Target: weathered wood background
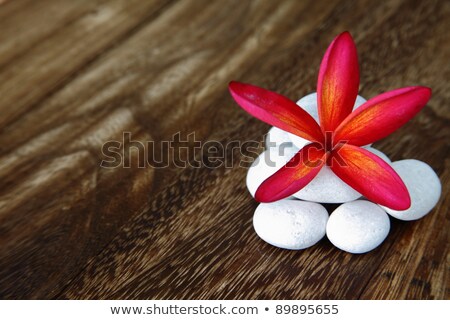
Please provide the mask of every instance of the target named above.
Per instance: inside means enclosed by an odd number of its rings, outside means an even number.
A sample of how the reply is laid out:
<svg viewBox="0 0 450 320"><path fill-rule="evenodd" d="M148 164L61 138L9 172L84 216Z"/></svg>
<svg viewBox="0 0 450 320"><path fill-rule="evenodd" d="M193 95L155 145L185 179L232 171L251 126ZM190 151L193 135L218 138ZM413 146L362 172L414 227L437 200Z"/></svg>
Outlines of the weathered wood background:
<svg viewBox="0 0 450 320"><path fill-rule="evenodd" d="M449 156L450 2L429 0L357 1L277 1L63 0L11 0L0 5L0 298L154 298L172 298L347 299L364 298L449 299L449 201L450 161ZM233 168L137 168L137 152L131 152L132 168L101 169L101 145L110 140L121 141L123 132L131 132L133 140L162 142L177 132L195 132L197 139L227 141L260 139L269 127L241 111L227 93L227 83L233 79L257 84L296 99L314 90L320 58L334 36L348 29L357 41L362 73L360 93L367 98L396 87L421 84L433 88L433 96L427 107L405 127L375 145L393 159L414 158L426 161L440 174L444 193L437 207L425 218L416 222L393 222L391 233L380 247L366 255L351 255L334 248L327 239L305 251L288 251L275 248L259 240L252 227L252 216L257 204L248 194L245 185L246 169L236 166L241 157L235 154Z"/></svg>

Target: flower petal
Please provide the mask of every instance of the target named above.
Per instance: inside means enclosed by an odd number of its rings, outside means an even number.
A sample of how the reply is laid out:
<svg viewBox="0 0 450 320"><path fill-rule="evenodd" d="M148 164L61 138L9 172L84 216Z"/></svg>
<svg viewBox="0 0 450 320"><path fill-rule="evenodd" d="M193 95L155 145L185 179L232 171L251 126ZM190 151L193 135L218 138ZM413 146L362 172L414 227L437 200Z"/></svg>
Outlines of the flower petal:
<svg viewBox="0 0 450 320"><path fill-rule="evenodd" d="M305 186L315 177L326 162L326 154L322 146L317 143L313 143L306 146L297 153L294 156L288 163L274 174L268 178L260 185L255 194L255 199L259 202L273 202L288 197L301 189Z"/></svg>
<svg viewBox="0 0 450 320"><path fill-rule="evenodd" d="M347 144L340 145L332 151L330 160L331 164L331 168L336 175L353 188L370 200L376 203L390 208L396 210L404 210L410 207L411 202L408 190L402 180L389 164L376 155L365 149Z"/></svg>
<svg viewBox="0 0 450 320"><path fill-rule="evenodd" d="M337 143L340 141L345 141L351 144L359 146L365 145L376 141L387 136L402 126L419 112L426 104L431 96L431 89L426 87L414 86L393 90L382 94L368 101L346 118L336 130L333 140Z"/></svg>
<svg viewBox="0 0 450 320"><path fill-rule="evenodd" d="M355 44L349 32L344 32L335 38L328 48L322 60L320 67L317 86L317 99L320 122L323 132L332 131L351 113L357 96L359 84L359 70L357 52Z"/></svg>
<svg viewBox="0 0 450 320"><path fill-rule="evenodd" d="M278 94L256 86L232 81L229 85L230 92L235 101L246 111L255 117L269 124L311 141L323 142L323 136L319 126L311 116L294 102L283 96Z"/></svg>

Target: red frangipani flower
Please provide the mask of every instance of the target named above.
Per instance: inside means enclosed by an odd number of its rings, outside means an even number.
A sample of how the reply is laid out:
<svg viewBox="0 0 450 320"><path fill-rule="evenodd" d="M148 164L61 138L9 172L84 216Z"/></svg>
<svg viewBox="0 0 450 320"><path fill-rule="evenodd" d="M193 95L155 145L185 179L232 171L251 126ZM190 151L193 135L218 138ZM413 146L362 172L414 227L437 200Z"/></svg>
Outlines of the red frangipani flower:
<svg viewBox="0 0 450 320"><path fill-rule="evenodd" d="M246 111L255 117L271 125L311 141L302 149L283 167L263 182L256 191L255 199L260 202L273 202L289 196L306 186L318 173L324 165L328 165L337 176L354 189L372 201L395 210L404 210L410 207L411 201L406 186L392 167L379 157L361 147L376 141L387 136L402 126L420 111L431 97L431 89L419 86L401 88L384 93L369 100L352 112L359 88L359 71L356 47L349 32L344 32L335 38L326 51L320 66L317 88L317 102L320 125L304 110L294 102L279 94L248 84L232 82L228 86L234 100Z"/></svg>

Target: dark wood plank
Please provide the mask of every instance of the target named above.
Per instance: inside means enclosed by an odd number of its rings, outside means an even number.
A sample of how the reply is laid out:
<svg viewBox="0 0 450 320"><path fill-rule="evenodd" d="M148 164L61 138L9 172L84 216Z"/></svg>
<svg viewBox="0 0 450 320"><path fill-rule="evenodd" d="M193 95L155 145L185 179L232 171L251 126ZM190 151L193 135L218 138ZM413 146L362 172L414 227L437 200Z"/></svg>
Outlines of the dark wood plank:
<svg viewBox="0 0 450 320"><path fill-rule="evenodd" d="M102 144L110 140L121 140L123 132L131 132L133 140L162 142L178 131L185 133L195 132L198 139L226 142L260 139L269 127L245 114L231 100L225 87L231 78L251 82L280 92L294 99L314 90L318 66L325 48L334 35L346 29L355 34L362 66L361 92L366 98L399 86L418 84L431 86L435 92L426 110L406 126L376 145L394 159L417 158L430 163L438 172L444 185L448 186L448 150L449 132L448 93L444 79L448 78L450 49L446 36L449 25L449 4L444 1L359 1L328 2L324 1L247 1L213 2L192 0L170 4L147 2L124 6L124 2L63 4L52 0L42 3L65 13L36 31L20 29L21 16L40 21L43 10L20 10L7 3L10 12L0 35L8 40L16 25L22 37L0 48L0 61L4 61L0 79L10 79L11 83L0 82L0 121L3 125L0 137L0 296L8 298L280 298L284 299L327 298L448 298L448 187L437 209L424 219L413 223L394 223L390 235L383 245L367 255L350 255L336 249L326 240L307 250L294 252L277 249L258 239L250 223L256 204L245 190L245 168L237 166L243 155L227 153L227 157L234 165L229 168L179 168L173 165L166 169L138 168L138 150L131 152L132 168L100 169ZM90 11L111 13L113 18L85 24Z"/></svg>
<svg viewBox="0 0 450 320"><path fill-rule="evenodd" d="M0 66L5 67L5 65L26 53L34 47L39 45L59 29L63 28L72 23L77 19L84 15L88 15L93 13L94 9L100 5L101 1L58 1L45 0L41 1L11 1L3 5L0 11L1 31L0 36Z"/></svg>
<svg viewBox="0 0 450 320"><path fill-rule="evenodd" d="M40 29L39 25L46 25L48 20L53 21L47 32L43 31L37 34L31 33L26 35L31 42L29 48L24 48L25 53L20 54L20 36L17 43L15 42L5 44L0 61L5 61L0 76L1 89L0 94L0 106L15 106L11 108L3 108L0 123L3 126L12 122L19 116L29 110L52 90L62 85L64 79L77 72L94 58L137 27L163 5L164 1L131 1L115 0L103 2L80 1L70 6L83 6L84 10L75 17L63 14L63 18L58 18L58 14L52 15L51 11L43 10L33 11L33 7L29 8L28 14L37 15L36 20L19 17L21 22L28 25L22 28L29 29L29 20L35 23L33 28ZM15 38L15 29L6 28L4 38L8 39ZM19 50L15 59L16 46ZM14 27L22 25L17 22Z"/></svg>
<svg viewBox="0 0 450 320"><path fill-rule="evenodd" d="M38 132L30 130L28 134L16 123L8 127L2 126L3 149L0 163L2 182L0 206L0 242L5 245L1 250L2 264L0 268L3 280L0 296L43 297L57 291L68 274L81 267L79 258L98 250L95 246L96 232L91 233L97 226L105 224L97 218L95 205L99 200L95 196L95 188L104 183L102 175L98 175L97 168L98 164L90 153L89 146L96 150L95 143L102 140L100 131L107 136L114 124L118 126L131 120L131 113L124 109L108 113L109 118L103 119L102 115L86 120L73 121L67 118ZM0 72L1 83L0 122L5 123L13 122L27 110L39 109L39 102L79 72L84 65L131 34L150 18L157 16L167 1L148 1L137 6L138 2L122 1L101 2L79 1L76 5L68 4L67 8L75 7L76 15L66 17L67 24L58 25L44 10L35 11L33 6L24 8L32 11L27 14L41 24L50 25L48 33L28 33L27 40L38 43L24 52L19 44L14 44L2 52L1 61L9 61ZM115 177L127 181L124 185L131 186L137 181L131 177L137 174L131 170ZM7 24L17 19L15 26L20 29L24 12L1 22ZM33 118L34 125L41 125L48 117L49 113L43 113L43 118L38 115ZM121 203L131 209L143 201L134 195L132 204ZM14 50L17 46L18 54L13 60L9 60L8 50ZM2 38L12 38L14 29L5 28L5 33ZM63 151L61 146L67 145L67 141L72 141L72 147ZM104 123L105 129L95 128L97 122ZM11 131L16 132L23 140L10 135ZM151 180L151 174L139 181ZM57 6L58 1L52 1L51 6ZM46 148L47 144L53 144L54 148ZM13 150L7 151L7 146L12 145ZM106 189L119 187L110 185ZM82 138L84 130L87 134Z"/></svg>

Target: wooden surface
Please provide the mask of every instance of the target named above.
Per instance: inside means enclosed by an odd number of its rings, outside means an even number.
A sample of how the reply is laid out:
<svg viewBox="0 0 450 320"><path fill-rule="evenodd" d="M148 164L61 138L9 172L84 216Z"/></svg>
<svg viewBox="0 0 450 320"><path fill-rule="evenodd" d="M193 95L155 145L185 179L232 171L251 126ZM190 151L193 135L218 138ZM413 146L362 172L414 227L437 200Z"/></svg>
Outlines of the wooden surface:
<svg viewBox="0 0 450 320"><path fill-rule="evenodd" d="M135 298L320 299L450 299L448 242L450 161L449 156L450 3L446 1L277 1L63 0L12 0L0 6L0 298ZM394 134L374 145L395 160L412 157L427 162L437 171L443 184L443 194L437 207L424 219L414 222L393 221L389 237L379 248L365 255L351 255L334 248L327 239L302 252L277 249L259 239L252 228L252 216L257 204L247 193L245 183L246 168L237 166L242 157L234 153L233 168L137 168L137 152L131 152L132 168L101 169L101 145L110 140L121 140L123 132L131 132L133 140L162 142L177 132L196 133L196 139L226 141L260 140L269 127L244 113L230 98L226 84L233 79L269 88L295 99L314 91L320 59L332 38L344 30L350 30L357 44L362 72L360 94L368 98L387 90L409 85L425 85L433 88L433 97L423 112Z"/></svg>

